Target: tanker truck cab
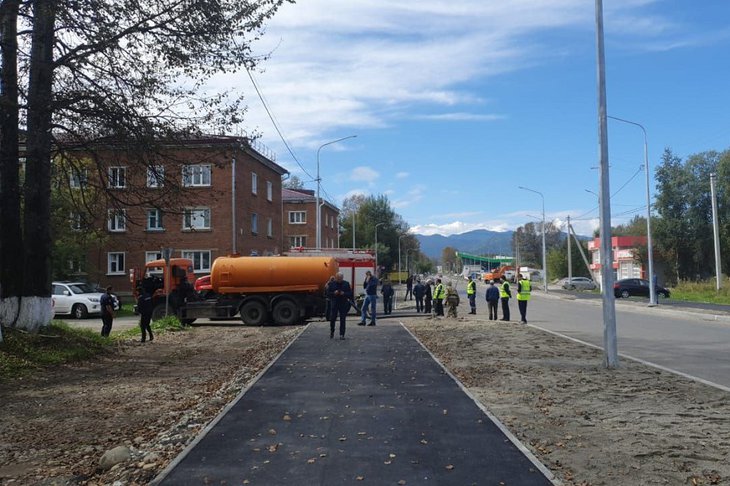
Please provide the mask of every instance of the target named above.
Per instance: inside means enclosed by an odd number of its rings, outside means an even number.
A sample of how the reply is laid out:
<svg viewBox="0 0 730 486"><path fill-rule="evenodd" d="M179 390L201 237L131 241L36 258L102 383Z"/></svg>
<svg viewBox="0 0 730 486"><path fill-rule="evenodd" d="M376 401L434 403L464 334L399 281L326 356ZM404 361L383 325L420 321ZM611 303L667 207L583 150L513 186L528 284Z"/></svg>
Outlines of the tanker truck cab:
<svg viewBox="0 0 730 486"><path fill-rule="evenodd" d="M143 290L149 292L153 299L153 309L152 320L157 320L169 315L176 315L183 324L191 324L195 319L186 318L184 310L188 302L194 299L193 285L195 277L191 260L183 258L170 258L169 267L163 259L150 261L145 266L143 271L133 270L130 275L135 301Z"/></svg>

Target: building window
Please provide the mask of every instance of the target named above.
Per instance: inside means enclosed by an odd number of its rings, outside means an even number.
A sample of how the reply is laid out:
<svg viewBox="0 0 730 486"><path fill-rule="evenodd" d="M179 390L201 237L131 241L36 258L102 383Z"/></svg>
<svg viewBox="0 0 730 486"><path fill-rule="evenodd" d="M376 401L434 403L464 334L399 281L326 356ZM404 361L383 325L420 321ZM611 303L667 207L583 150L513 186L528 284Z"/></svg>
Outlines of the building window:
<svg viewBox="0 0 730 486"><path fill-rule="evenodd" d="M122 232L126 231L126 210L122 209L118 210L117 209L113 209L108 211L108 230L112 232Z"/></svg>
<svg viewBox="0 0 730 486"><path fill-rule="evenodd" d="M306 247L306 236L292 236L291 235L290 240L291 247Z"/></svg>
<svg viewBox="0 0 730 486"><path fill-rule="evenodd" d="M289 211L289 223L292 224L306 224L306 211Z"/></svg>
<svg viewBox="0 0 730 486"><path fill-rule="evenodd" d="M183 167L183 185L186 187L207 187L211 186L211 165L187 165Z"/></svg>
<svg viewBox="0 0 730 486"><path fill-rule="evenodd" d="M125 275L125 252L109 252L108 255L108 264L107 275Z"/></svg>
<svg viewBox="0 0 730 486"><path fill-rule="evenodd" d="M109 188L122 189L126 187L126 167L110 167L108 172L109 184Z"/></svg>
<svg viewBox="0 0 730 486"><path fill-rule="evenodd" d="M273 222L272 218L268 218L267 223L267 235L269 238L273 237Z"/></svg>
<svg viewBox="0 0 730 486"><path fill-rule="evenodd" d="M146 212L146 229L149 231L159 231L164 230L163 222L162 217L162 211L158 209L148 209Z"/></svg>
<svg viewBox="0 0 730 486"><path fill-rule="evenodd" d="M206 230L210 229L210 208L189 208L184 210L183 221L183 230Z"/></svg>
<svg viewBox="0 0 730 486"><path fill-rule="evenodd" d="M195 273L210 272L211 254L211 250L183 250L181 253L183 258L191 260L193 265L193 270Z"/></svg>
<svg viewBox="0 0 730 486"><path fill-rule="evenodd" d="M152 166L147 168L147 188L158 188L163 186L164 178L164 166Z"/></svg>
<svg viewBox="0 0 730 486"><path fill-rule="evenodd" d="M271 181L267 181L266 183L267 189L267 199L270 203L273 199L273 185Z"/></svg>
<svg viewBox="0 0 730 486"><path fill-rule="evenodd" d="M79 231L84 229L84 224L83 215L79 212L71 212L70 215L70 219L71 229L75 231Z"/></svg>
<svg viewBox="0 0 730 486"><path fill-rule="evenodd" d="M258 232L258 218L256 213L251 214L251 230L252 234L257 234Z"/></svg>
<svg viewBox="0 0 730 486"><path fill-rule="evenodd" d="M85 187L88 181L88 172L86 168L79 169L73 168L71 173L69 177L69 186L76 189Z"/></svg>
<svg viewBox="0 0 730 486"><path fill-rule="evenodd" d="M256 195L258 193L257 188L257 175L254 171L251 174L251 183L252 187L251 190L252 194Z"/></svg>
<svg viewBox="0 0 730 486"><path fill-rule="evenodd" d="M161 251L145 251L145 263L148 263L152 261L159 260L163 258ZM152 274L158 275L163 273L161 267L154 267L146 270L147 273Z"/></svg>

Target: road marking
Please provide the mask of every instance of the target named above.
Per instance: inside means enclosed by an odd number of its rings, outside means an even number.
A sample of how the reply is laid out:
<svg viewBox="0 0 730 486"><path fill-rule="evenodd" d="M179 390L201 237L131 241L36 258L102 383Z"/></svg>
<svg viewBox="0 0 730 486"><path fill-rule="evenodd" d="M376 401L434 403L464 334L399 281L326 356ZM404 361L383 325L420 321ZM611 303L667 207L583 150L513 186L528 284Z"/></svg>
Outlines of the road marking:
<svg viewBox="0 0 730 486"><path fill-rule="evenodd" d="M713 382L676 370L648 361L625 354L619 353L620 357L624 358L664 371L710 386L714 387L727 392L730 392L730 387L729 387ZM544 328L531 324L527 324L531 327L548 333L566 339L603 351L603 347L591 343Z"/></svg>

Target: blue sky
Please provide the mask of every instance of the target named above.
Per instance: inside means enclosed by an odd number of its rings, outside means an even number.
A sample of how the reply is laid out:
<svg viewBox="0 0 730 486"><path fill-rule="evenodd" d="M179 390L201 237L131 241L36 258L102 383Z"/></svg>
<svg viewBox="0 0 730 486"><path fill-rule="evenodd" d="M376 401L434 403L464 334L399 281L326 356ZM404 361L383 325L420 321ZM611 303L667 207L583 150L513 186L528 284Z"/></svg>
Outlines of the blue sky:
<svg viewBox="0 0 730 486"><path fill-rule="evenodd" d="M585 190L598 191L598 155L594 2L587 0L304 0L285 6L268 24L264 37L255 44L255 53L270 56L253 75L272 113L305 173L286 149L263 108L246 72L214 79L213 86L235 87L245 94L249 107L246 130L261 132L261 141L277 153L277 161L315 188L317 148L324 143L354 134L358 137L327 146L320 153L322 188L335 205L354 193L385 194L416 233L447 235L480 228L499 230L515 229L541 214L541 197L517 188L525 186L544 193L547 219L562 222L570 214L579 233L588 234L598 225L596 197ZM653 172L666 146L680 156L730 147L730 3L726 0L604 0L608 114L644 124L648 133L652 195L654 191ZM610 180L612 196L613 224L646 212L642 133L637 127L609 121Z"/></svg>

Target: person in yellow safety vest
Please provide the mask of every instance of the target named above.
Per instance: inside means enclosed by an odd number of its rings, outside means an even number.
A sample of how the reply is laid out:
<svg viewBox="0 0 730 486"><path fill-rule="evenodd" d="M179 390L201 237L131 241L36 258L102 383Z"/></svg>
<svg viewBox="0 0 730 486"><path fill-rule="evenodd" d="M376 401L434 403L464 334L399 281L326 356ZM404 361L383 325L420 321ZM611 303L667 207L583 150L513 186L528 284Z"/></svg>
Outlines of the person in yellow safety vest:
<svg viewBox="0 0 730 486"><path fill-rule="evenodd" d="M510 321L510 317L509 300L511 296L511 292L509 284L505 276L501 276L501 284L499 288L501 302L502 304L502 311L503 317L500 321Z"/></svg>
<svg viewBox="0 0 730 486"><path fill-rule="evenodd" d="M519 280L518 285L517 297L519 310L521 315L521 323L526 324L527 322L526 318L528 301L530 300L531 294L531 283L527 276L523 274L521 280Z"/></svg>
<svg viewBox="0 0 730 486"><path fill-rule="evenodd" d="M469 302L471 310L470 309L470 314L476 314L476 283L471 276L469 276L467 286L467 295Z"/></svg>
<svg viewBox="0 0 730 486"><path fill-rule="evenodd" d="M435 314L438 316L444 316L443 300L445 297L445 290L440 278L436 279L436 285L434 289L433 297Z"/></svg>

